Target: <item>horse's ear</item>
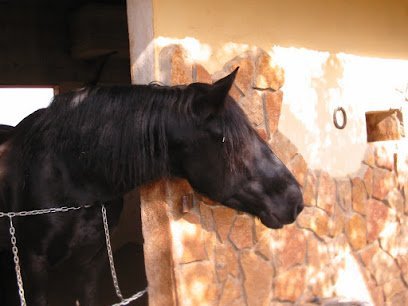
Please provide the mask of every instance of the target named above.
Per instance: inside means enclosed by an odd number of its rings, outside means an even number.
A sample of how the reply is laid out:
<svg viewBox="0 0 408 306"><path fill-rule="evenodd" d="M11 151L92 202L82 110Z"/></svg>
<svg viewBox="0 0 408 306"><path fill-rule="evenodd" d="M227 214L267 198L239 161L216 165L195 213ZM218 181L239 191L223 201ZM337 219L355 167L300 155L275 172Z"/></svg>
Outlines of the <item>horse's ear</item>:
<svg viewBox="0 0 408 306"><path fill-rule="evenodd" d="M212 98L213 103L217 103L222 104L219 106L222 106L232 86L239 68L238 66L235 70L225 77L218 80L211 86L210 93L209 93L211 100Z"/></svg>
<svg viewBox="0 0 408 306"><path fill-rule="evenodd" d="M225 77L218 80L208 87L203 97L196 102L195 109L195 113L202 118L206 118L211 115L217 112L223 108L226 98L232 86L239 68L238 66L235 70Z"/></svg>

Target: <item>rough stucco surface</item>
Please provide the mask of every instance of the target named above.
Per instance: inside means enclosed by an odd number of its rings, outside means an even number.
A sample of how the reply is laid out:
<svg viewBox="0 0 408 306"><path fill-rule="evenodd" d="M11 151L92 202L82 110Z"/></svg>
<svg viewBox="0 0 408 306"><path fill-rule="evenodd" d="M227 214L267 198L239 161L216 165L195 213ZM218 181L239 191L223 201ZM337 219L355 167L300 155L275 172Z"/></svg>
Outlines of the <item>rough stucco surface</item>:
<svg viewBox="0 0 408 306"><path fill-rule="evenodd" d="M240 66L240 70L231 94L245 110L251 122L277 155L290 169L303 187L306 207L295 223L278 230L267 229L257 219L222 206L196 194L185 181L172 181L157 183L155 199L149 196L149 201L162 204L149 206L149 214L155 211L166 218L161 235L166 238L165 247L168 251L161 258L154 249L145 249L146 264L148 272L165 261L170 261L163 276L148 274L149 285L157 288L161 278L172 280L167 285L173 290L168 301L174 301L174 305L334 305L334 301L348 300L369 302L374 305L408 305L408 175L405 171L408 159L407 152L397 149L397 143L373 143L368 145L358 173L342 178L336 178L323 171L310 169L302 156L288 138L279 131L278 124L283 93L280 89L284 82L284 71L273 65L272 60L266 53L259 49L244 53L228 62L220 72L211 75L201 66L187 61L181 48L177 46L168 46L160 51L160 65L168 69L163 69L162 80L171 85L196 81L210 82ZM149 246L158 234L144 224L144 239ZM149 292L150 305L161 305L153 294ZM184 203L192 198L190 205Z"/></svg>

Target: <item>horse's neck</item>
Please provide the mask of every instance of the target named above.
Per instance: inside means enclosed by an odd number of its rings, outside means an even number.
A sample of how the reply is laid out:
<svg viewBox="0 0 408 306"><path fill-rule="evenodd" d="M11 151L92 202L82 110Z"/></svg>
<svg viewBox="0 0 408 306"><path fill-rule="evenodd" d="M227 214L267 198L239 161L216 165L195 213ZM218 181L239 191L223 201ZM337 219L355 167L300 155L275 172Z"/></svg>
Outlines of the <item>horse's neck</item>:
<svg viewBox="0 0 408 306"><path fill-rule="evenodd" d="M86 139L92 138L100 140L94 141L94 146L89 146L89 158L87 162L90 170L96 168L109 184L115 186L122 192L127 191L163 176L167 174L167 138L165 134L164 115L168 116L168 110L164 111L167 101L160 101L160 96L168 97L162 93L158 94L153 89L149 89L147 93L143 93L147 89L142 86L131 87L136 93L135 101L121 100L115 101L115 103L124 103L117 106L121 111L112 116L107 116L105 112L101 112L101 118L94 122L97 133L94 138L87 135ZM99 128L104 123L112 128L109 132ZM110 152L105 151L107 147ZM108 133L109 137L105 138Z"/></svg>

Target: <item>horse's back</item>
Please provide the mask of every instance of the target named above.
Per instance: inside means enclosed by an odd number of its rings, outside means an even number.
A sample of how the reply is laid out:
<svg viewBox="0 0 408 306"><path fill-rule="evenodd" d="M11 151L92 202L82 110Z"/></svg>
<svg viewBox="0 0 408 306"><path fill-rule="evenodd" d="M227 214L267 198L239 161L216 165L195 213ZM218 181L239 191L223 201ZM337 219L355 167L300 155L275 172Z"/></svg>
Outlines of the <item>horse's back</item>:
<svg viewBox="0 0 408 306"><path fill-rule="evenodd" d="M11 133L13 129L13 127L8 125L4 125L0 124L0 144L4 143L11 135Z"/></svg>
<svg viewBox="0 0 408 306"><path fill-rule="evenodd" d="M2 248L3 248L8 245L9 240L9 236L5 233L7 233L7 222L5 221L9 221L5 218L0 218L0 256L2 255L1 252ZM13 127L8 125L2 125L1 123L0 128L0 157L1 159L2 144L8 140L11 136L13 129ZM0 189L0 211L3 211L5 207L4 202L4 197L3 195L4 191ZM1 189L4 187L5 183L2 181L3 177L2 172L3 172L1 168L0 169L0 177Z"/></svg>

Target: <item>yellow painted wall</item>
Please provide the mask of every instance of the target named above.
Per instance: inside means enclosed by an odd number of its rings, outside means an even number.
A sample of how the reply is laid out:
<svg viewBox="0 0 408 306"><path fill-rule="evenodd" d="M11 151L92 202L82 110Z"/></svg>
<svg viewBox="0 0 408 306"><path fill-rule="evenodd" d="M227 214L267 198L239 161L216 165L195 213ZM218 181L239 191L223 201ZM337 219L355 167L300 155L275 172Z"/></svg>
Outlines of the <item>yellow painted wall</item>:
<svg viewBox="0 0 408 306"><path fill-rule="evenodd" d="M295 144L311 168L324 170L335 176L349 175L358 170L367 146L366 137L365 112L395 108L402 109L405 120L405 134L408 134L408 91L408 0L289 0L283 1L269 0L243 0L239 1L225 0L128 0L128 13L130 22L137 23L142 19L151 20L152 33L140 40L142 25L129 25L131 45L139 46L140 50L131 47L133 81L143 83L160 79L160 68L157 63L158 53L164 46L171 44L182 44L193 61L201 63L211 74L221 70L224 64L236 56L254 47L260 47L270 54L275 63L283 67L285 71L284 95L279 129ZM345 107L348 117L348 124L344 130L335 129L332 121L333 111L339 106ZM398 142L399 146L408 145L404 142Z"/></svg>
<svg viewBox="0 0 408 306"><path fill-rule="evenodd" d="M408 59L408 0L312 0L204 0L153 0L155 37L183 38L187 36L197 38L201 43L208 44L214 48L218 48L227 42L242 43L259 46L267 50L276 45L287 47L302 47L315 50L352 53L362 55L398 58Z"/></svg>

